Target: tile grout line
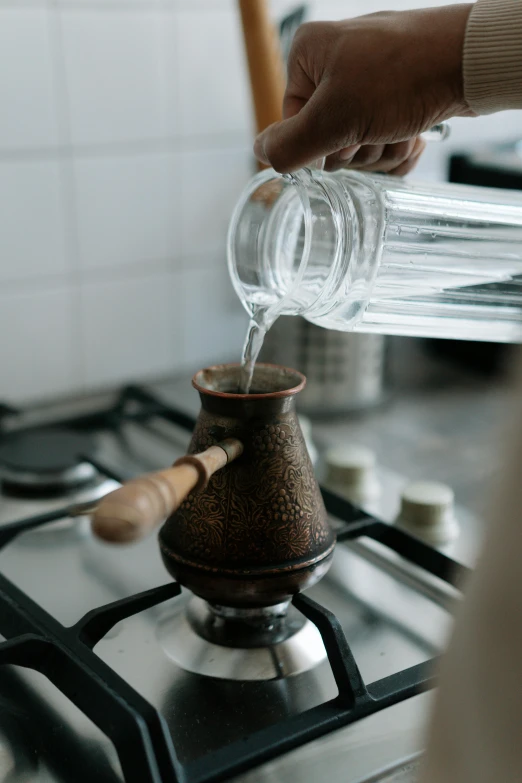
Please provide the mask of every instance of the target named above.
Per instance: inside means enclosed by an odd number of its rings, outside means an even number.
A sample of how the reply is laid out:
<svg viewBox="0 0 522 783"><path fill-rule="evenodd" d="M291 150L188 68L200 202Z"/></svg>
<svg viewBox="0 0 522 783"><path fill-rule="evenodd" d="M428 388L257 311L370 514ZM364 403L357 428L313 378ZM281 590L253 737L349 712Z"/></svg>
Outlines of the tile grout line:
<svg viewBox="0 0 522 783"><path fill-rule="evenodd" d="M203 12L209 10L226 13L230 11L231 6L230 2L211 0L197 0L196 5L193 0L48 0L58 9L73 13L77 11L92 10L98 12L110 12L116 10L131 13L136 11L145 12L152 12L161 11L174 13L182 10L194 12ZM16 0L10 0L14 5Z"/></svg>
<svg viewBox="0 0 522 783"><path fill-rule="evenodd" d="M56 10L74 14L75 12L90 11L105 13L117 11L124 13L140 12L145 13L152 13L160 11L170 13L175 13L181 10L195 12L211 11L226 13L230 11L230 4L222 1L221 3L214 0L196 0L196 6L193 0L2 0L0 10L24 10L41 9L47 7Z"/></svg>
<svg viewBox="0 0 522 783"><path fill-rule="evenodd" d="M81 144L67 144L63 143L59 145L38 147L0 148L0 161L11 160L45 160L63 158L72 158L99 159L107 157L111 157L154 154L158 155L183 151L188 152L213 152L242 150L250 145L250 137L241 132L232 132L229 134L180 136L176 136L163 139L145 139L141 141L119 141L103 143Z"/></svg>
<svg viewBox="0 0 522 783"><path fill-rule="evenodd" d="M42 290L54 290L61 287L72 287L78 284L78 278L81 285L98 285L104 283L113 283L152 278L167 275L179 276L184 274L184 270L180 267L175 268L175 257L166 258L152 258L146 259L126 265L114 266L109 265L80 271L79 279L72 271L61 273L50 273L35 277L25 278L9 278L1 281L2 289L2 296L6 295L24 293L37 293ZM205 271L209 268L203 264L194 267L195 270Z"/></svg>
<svg viewBox="0 0 522 783"><path fill-rule="evenodd" d="M175 164L178 168L177 213L174 230L179 234L179 266L178 285L181 290L181 307L179 313L173 308L170 315L172 331L179 327L179 333L175 338L181 354L178 361L179 367L184 367L188 362L186 319L184 310L187 297L187 277L183 231L183 214L185 186L185 179L182 173L183 157L187 151L186 146L187 138L181 134L178 138L178 152ZM179 62L179 43L180 33L178 16L173 15L172 19L173 29L172 43L174 51L174 55L171 59L175 73L169 75L172 80L173 90L172 98L175 111L176 129L181 127L179 112L181 101L181 84ZM174 365L176 357L172 356L172 364Z"/></svg>

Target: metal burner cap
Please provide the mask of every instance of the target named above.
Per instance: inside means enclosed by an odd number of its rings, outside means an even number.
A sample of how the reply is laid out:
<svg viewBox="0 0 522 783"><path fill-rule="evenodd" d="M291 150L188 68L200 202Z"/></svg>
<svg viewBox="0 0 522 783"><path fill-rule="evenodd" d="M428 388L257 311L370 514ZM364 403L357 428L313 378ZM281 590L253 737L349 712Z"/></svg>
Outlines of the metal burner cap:
<svg viewBox="0 0 522 783"><path fill-rule="evenodd" d="M232 628L228 640L222 627L216 629L215 639L211 641L211 628L216 615L202 599L194 597L189 601L188 608L178 605L174 613L170 613L161 620L158 629L158 639L168 657L183 669L201 675L223 679L244 681L281 679L312 669L326 659L326 652L320 633L313 623L306 619L293 607L289 607L288 630L285 634L280 628L274 628L274 636L271 640L268 628L261 642L258 630L245 626L242 633L236 628ZM264 646L252 646L249 634L258 644Z"/></svg>
<svg viewBox="0 0 522 783"><path fill-rule="evenodd" d="M3 482L5 491L14 493L35 494L54 491L61 492L87 484L96 478L97 472L94 466L86 460L93 449L93 439L87 435L57 428L41 428L10 433L2 438L0 445L0 478Z"/></svg>

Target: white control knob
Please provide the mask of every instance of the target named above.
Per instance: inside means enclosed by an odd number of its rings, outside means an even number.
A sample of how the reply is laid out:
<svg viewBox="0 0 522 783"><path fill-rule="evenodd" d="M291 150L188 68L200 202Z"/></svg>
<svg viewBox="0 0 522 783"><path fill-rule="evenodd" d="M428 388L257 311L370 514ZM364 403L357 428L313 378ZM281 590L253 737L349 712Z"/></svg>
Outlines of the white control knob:
<svg viewBox="0 0 522 783"><path fill-rule="evenodd" d="M436 545L445 544L457 537L459 532L454 513L454 494L451 488L441 483L429 481L417 481L408 485L401 494L401 509L396 521L397 525L407 530L423 540L427 543Z"/></svg>
<svg viewBox="0 0 522 783"><path fill-rule="evenodd" d="M376 474L376 458L374 452L366 447L356 444L348 444L330 449L326 455L327 476L326 481L327 486L343 495L356 504L364 504L379 496L380 492L380 486Z"/></svg>

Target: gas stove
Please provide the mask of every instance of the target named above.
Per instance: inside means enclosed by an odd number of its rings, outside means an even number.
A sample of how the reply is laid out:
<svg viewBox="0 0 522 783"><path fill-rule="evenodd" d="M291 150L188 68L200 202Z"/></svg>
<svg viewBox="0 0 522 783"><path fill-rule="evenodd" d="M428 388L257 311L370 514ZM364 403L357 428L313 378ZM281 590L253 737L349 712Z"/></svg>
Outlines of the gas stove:
<svg viewBox="0 0 522 783"><path fill-rule="evenodd" d="M362 510L325 488L322 493L339 541L330 573L310 590L293 598L292 617L302 635L301 648L308 653L306 666L294 665L295 648L279 644L236 645L233 638L209 644L193 630L205 621L205 609L167 576L155 537L129 546L109 546L92 537L87 511L97 499L131 477L169 465L187 449L197 398L187 395L186 381L172 389L129 387L118 394L37 411L15 411L3 405L0 441L0 472L3 479L0 506L0 779L11 781L125 781L129 783L213 783L219 781L317 781L321 775L345 783L415 781L434 679L435 660L446 640L458 584L473 560L481 525L470 511L458 510L462 536L450 546L434 549L391 523L403 477L381 470L381 499ZM329 437L328 425L317 425L319 440Z"/></svg>

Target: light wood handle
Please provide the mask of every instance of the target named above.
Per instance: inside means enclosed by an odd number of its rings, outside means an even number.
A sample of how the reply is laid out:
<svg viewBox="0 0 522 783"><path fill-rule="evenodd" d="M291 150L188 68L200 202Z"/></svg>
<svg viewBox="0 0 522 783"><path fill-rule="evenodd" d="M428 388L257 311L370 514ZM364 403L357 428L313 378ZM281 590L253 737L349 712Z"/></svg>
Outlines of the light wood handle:
<svg viewBox="0 0 522 783"><path fill-rule="evenodd" d="M165 519L173 513L191 492L198 492L205 488L210 478L214 473L239 456L243 450L242 444L234 439L228 439L196 455L187 455L177 460L172 467L134 479L102 498L93 516L92 529L96 536L106 541L114 543L125 543L139 540L147 535Z"/></svg>
<svg viewBox="0 0 522 783"><path fill-rule="evenodd" d="M239 4L255 114L257 134L282 117L282 105L286 80L278 33L271 23L267 0L239 0Z"/></svg>

